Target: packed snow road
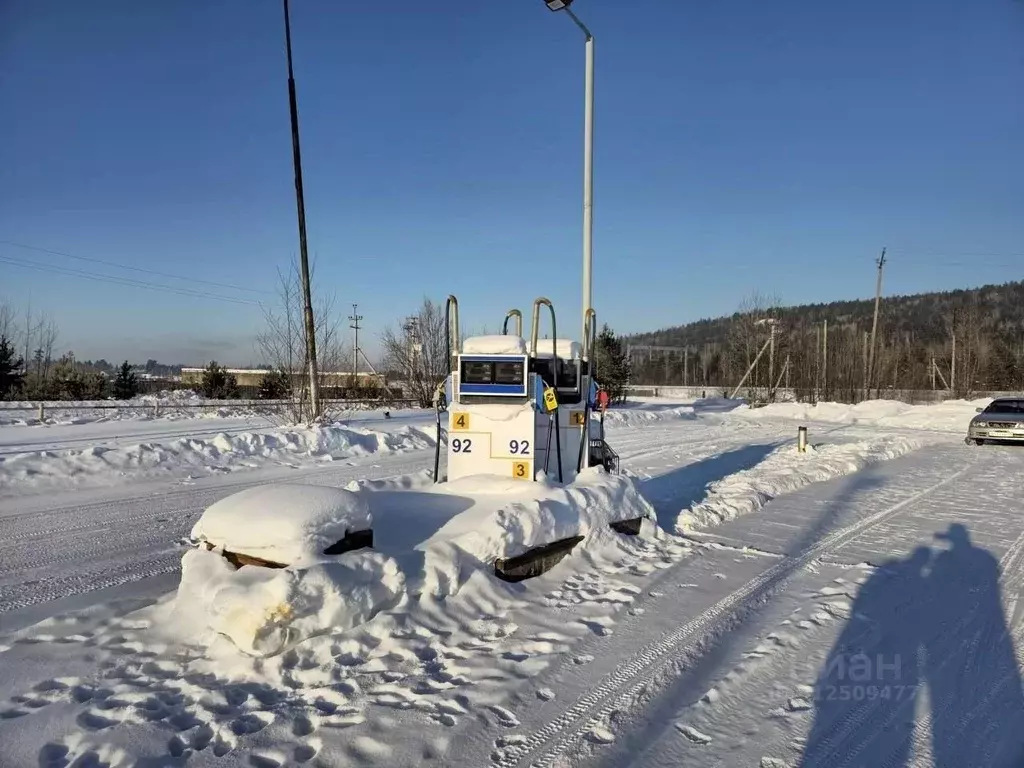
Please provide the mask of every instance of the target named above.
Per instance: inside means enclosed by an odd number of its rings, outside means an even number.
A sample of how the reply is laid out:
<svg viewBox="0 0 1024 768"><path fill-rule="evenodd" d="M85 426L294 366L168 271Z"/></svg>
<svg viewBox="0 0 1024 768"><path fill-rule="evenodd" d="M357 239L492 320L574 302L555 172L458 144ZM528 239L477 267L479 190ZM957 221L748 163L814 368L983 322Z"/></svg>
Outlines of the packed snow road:
<svg viewBox="0 0 1024 768"><path fill-rule="evenodd" d="M1018 662L1024 658L1024 626L1016 606L1024 578L1024 457L1012 448L979 454L956 446L927 449L778 499L756 516L739 518L698 537L703 554L664 571L634 603L611 637L599 637L573 650L588 664L561 663L516 694L517 735L475 744L480 761L488 754L497 766L780 766L1020 765L1024 759L1024 703ZM545 703L542 690L558 690L558 698Z"/></svg>
<svg viewBox="0 0 1024 768"><path fill-rule="evenodd" d="M0 765L217 766L287 765L606 766L988 766L1019 765L1024 754L1024 706L1018 670L1024 624L1017 599L1024 575L1024 450L965 447L950 405L941 422L916 409L902 418L890 408L881 428L863 408L828 412L830 424L810 422L812 449L801 455L792 447L796 424L782 408L714 414L655 409L616 416L610 438L657 514L659 526L636 538L614 537L579 549L546 575L518 584L498 583L484 567L460 574L460 588L444 597L413 596L355 629L313 637L276 656L258 658L181 643L161 612L177 582L178 541L204 506L238 488L280 478L343 485L353 478L388 478L397 490L426 481L433 451L413 449L337 461L251 468L244 474L84 491L70 499L40 494L0 502ZM414 491L408 521L425 514Z"/></svg>
<svg viewBox="0 0 1024 768"><path fill-rule="evenodd" d="M274 481L296 481L341 487L355 480L383 479L425 473L432 469L433 449L395 453L380 453L343 460L258 467L238 474L191 478L169 482L126 482L112 488L0 498L0 629L13 629L63 611L117 596L153 597L176 587L183 541L202 510L217 499L243 488ZM622 458L649 475L711 456L726 455L734 448L748 446L754 433L760 438L759 447L750 448L746 457L727 458L721 470L740 469L791 436L792 428L780 425L767 432L758 425L684 422L672 417L667 422L631 415L632 419L612 428ZM706 478L700 477L693 493L702 488Z"/></svg>

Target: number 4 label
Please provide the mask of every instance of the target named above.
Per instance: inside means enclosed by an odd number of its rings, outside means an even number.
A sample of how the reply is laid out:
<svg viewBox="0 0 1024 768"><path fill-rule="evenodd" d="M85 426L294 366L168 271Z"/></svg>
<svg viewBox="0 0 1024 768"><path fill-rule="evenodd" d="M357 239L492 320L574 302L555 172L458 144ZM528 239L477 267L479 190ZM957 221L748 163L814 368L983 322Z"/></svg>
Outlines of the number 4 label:
<svg viewBox="0 0 1024 768"><path fill-rule="evenodd" d="M470 429L470 415L466 412L453 412L451 426L452 430L457 431L465 431Z"/></svg>
<svg viewBox="0 0 1024 768"><path fill-rule="evenodd" d="M530 462L522 461L514 461L512 464L512 475L514 479L527 480L532 479L532 474L530 471Z"/></svg>

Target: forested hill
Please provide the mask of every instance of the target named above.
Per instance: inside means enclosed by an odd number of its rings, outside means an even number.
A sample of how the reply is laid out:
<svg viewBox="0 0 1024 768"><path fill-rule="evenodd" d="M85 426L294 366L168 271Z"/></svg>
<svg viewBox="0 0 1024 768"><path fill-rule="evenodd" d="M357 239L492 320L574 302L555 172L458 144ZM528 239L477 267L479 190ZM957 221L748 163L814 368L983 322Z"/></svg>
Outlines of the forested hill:
<svg viewBox="0 0 1024 768"><path fill-rule="evenodd" d="M1024 280L1009 283L955 291L898 296L883 296L879 333L888 339L896 338L918 344L940 344L948 341L955 317L963 313L970 313L976 325L973 330L983 337L1008 343L1024 340ZM797 329L820 324L827 319L832 327L871 329L874 298L786 307L750 306L758 316L768 315L780 320L782 328ZM706 344L726 344L731 330L745 313L738 312L733 315L698 321L657 331L629 336L626 344L699 347Z"/></svg>

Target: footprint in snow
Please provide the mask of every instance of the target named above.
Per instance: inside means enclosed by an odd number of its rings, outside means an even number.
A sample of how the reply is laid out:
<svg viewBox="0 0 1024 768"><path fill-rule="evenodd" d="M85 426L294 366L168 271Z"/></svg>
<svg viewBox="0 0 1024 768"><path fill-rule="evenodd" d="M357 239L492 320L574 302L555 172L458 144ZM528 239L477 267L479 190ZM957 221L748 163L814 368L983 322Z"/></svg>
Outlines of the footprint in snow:
<svg viewBox="0 0 1024 768"><path fill-rule="evenodd" d="M708 744L712 742L712 737L699 731L695 728L689 725L682 725L677 723L675 726L682 734L686 738L693 743L703 745Z"/></svg>
<svg viewBox="0 0 1024 768"><path fill-rule="evenodd" d="M491 711L497 716L498 723L505 727L516 727L520 725L518 718L509 710L503 707L494 705L490 707Z"/></svg>

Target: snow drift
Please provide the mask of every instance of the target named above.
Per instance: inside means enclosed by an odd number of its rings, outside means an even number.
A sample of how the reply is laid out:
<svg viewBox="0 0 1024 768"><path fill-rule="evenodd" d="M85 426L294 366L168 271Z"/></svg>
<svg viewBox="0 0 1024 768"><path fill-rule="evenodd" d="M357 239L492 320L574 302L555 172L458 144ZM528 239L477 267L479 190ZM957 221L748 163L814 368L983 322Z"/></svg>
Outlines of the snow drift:
<svg viewBox="0 0 1024 768"><path fill-rule="evenodd" d="M372 520L369 508L364 498L348 491L330 487L285 483L278 483L248 488L218 501L208 508L192 528L191 537L196 542L208 543L215 547L277 563L289 564L321 557L324 551L344 538L348 533L371 529Z"/></svg>
<svg viewBox="0 0 1024 768"><path fill-rule="evenodd" d="M428 430L405 425L385 432L350 426L326 426L313 428L299 427L230 434L223 432L212 437L175 439L167 442L145 442L135 445L110 447L98 446L71 450L26 452L0 459L0 493L15 488L21 493L91 486L119 485L134 480L221 474L272 464L324 461L358 457L378 453L396 453L433 447L434 439Z"/></svg>
<svg viewBox="0 0 1024 768"><path fill-rule="evenodd" d="M989 405L991 398L972 401L952 400L932 404L912 405L898 401L882 400L869 400L857 404L821 403L814 405L799 403L778 403L755 409L743 406L735 411L737 416L751 420L774 419L785 419L842 424L961 433L966 433L967 427L977 408Z"/></svg>
<svg viewBox="0 0 1024 768"><path fill-rule="evenodd" d="M923 446L925 441L911 437L895 436L817 446L809 445L806 453L799 453L791 442L777 449L752 468L731 474L708 486L706 498L680 513L676 523L676 531L683 532L718 524L739 516L759 511L774 498L816 482L821 482L859 471L868 465L897 457Z"/></svg>
<svg viewBox="0 0 1024 768"><path fill-rule="evenodd" d="M397 604L403 591L403 578L393 560L378 553L363 551L305 561L281 569L247 566L236 569L216 551L194 549L183 556L181 581L172 609L173 624L183 628L192 641L210 646L220 634L228 637L240 650L256 657L276 654L310 637L329 632L342 632L367 621L380 611Z"/></svg>
<svg viewBox="0 0 1024 768"><path fill-rule="evenodd" d="M474 499L471 507L452 518L415 548L423 554L423 571L415 577L409 574L413 591L439 596L455 593L474 570L484 569L492 573L494 560L521 555L536 547L575 536L585 537L579 546L584 549L618 537L609 527L609 523L638 518L655 518L654 510L641 494L634 479L621 475L609 475L601 468L590 468L582 472L572 484L562 487L542 479L532 485L488 476L470 477L444 485L437 494Z"/></svg>

